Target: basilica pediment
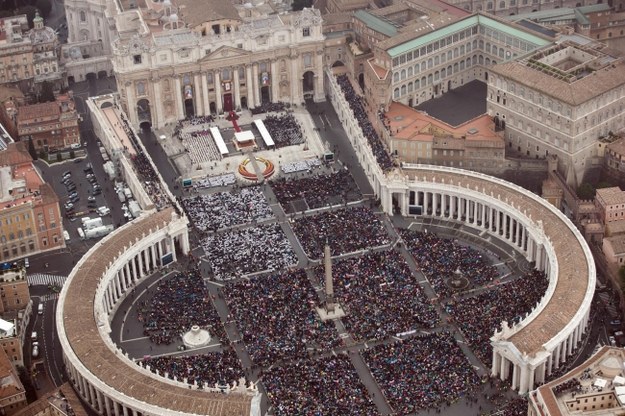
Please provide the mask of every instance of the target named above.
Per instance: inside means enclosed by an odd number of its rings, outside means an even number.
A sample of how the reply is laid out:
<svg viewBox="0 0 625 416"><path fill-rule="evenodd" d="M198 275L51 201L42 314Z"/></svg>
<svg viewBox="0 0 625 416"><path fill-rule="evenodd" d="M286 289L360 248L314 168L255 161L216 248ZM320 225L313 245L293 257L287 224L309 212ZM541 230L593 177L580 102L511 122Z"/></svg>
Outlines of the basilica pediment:
<svg viewBox="0 0 625 416"><path fill-rule="evenodd" d="M204 62L213 60L217 60L226 58L241 57L248 56L252 52L238 48L234 48L229 46L222 46L211 52L201 59L200 58L200 62Z"/></svg>

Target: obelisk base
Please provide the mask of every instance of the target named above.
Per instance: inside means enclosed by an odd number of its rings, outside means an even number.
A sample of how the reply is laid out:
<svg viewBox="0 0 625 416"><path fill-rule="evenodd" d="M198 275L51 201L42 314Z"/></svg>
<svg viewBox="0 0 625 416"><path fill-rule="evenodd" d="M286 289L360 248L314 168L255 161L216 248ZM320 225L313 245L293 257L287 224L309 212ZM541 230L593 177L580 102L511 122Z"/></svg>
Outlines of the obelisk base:
<svg viewBox="0 0 625 416"><path fill-rule="evenodd" d="M317 307L316 309L319 316L322 321L326 321L330 320L339 319L345 316L345 313L339 304L334 304L334 311L329 311L324 307Z"/></svg>

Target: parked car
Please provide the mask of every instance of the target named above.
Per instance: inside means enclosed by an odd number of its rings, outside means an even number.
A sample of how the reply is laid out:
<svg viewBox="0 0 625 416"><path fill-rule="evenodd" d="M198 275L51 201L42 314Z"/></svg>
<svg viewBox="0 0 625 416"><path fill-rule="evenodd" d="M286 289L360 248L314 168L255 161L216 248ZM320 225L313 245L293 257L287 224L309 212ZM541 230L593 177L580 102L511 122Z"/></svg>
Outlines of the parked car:
<svg viewBox="0 0 625 416"><path fill-rule="evenodd" d="M96 198L94 196L90 196L86 199L91 202L92 201L96 201Z"/></svg>
<svg viewBox="0 0 625 416"><path fill-rule="evenodd" d="M39 354L39 343L37 342L33 342L32 347L32 356L33 358L37 358Z"/></svg>
<svg viewBox="0 0 625 416"><path fill-rule="evenodd" d="M621 320L615 319L616 320L611 320L610 323L611 325L616 326L620 326L622 324Z"/></svg>
<svg viewBox="0 0 625 416"><path fill-rule="evenodd" d="M102 193L101 188L97 188L96 190L94 187L93 195L98 195Z"/></svg>

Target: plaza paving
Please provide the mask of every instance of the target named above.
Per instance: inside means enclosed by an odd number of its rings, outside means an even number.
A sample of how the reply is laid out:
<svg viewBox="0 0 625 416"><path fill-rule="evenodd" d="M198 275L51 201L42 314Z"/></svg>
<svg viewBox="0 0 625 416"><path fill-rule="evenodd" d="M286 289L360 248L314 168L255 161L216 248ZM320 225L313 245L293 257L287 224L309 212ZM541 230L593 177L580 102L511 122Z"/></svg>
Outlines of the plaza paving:
<svg viewBox="0 0 625 416"><path fill-rule="evenodd" d="M242 330L244 324L228 304L224 295L228 293L228 283L212 278L210 258L206 258L200 243L203 233L192 230L193 257L183 258L170 269L164 270L141 283L120 306L112 324L114 340L132 357L139 360L146 356L191 355L220 351L224 347L214 338L208 346L193 351L181 350L182 341L178 339L170 345L151 343L144 333L143 324L137 320L138 305L150 302L160 281L171 277L175 270L185 271L190 267L199 266L214 307L224 326L225 332L239 359L248 380L257 383L264 394L263 409L276 415L276 404L268 401L261 375L270 368L252 362ZM486 377L490 371L473 355L460 331L455 327L437 300L437 295L404 245L398 244L399 238L396 227L440 233L480 249L501 276L519 275L530 269L523 258L500 242L491 239L483 240L470 229L454 223L446 224L428 220L420 221L377 213L392 243L384 247L370 248L367 252L383 252L393 245L405 260L414 279L421 287L427 299L431 300L440 319L439 323L424 333L449 332L478 377ZM280 175L285 178L310 176L348 168L358 185L364 184L361 190L364 195L361 202L356 202L355 206L375 208L374 201L369 200L365 175L354 162L346 138L333 130L333 111L322 103L312 107L312 117L302 110L298 111L308 133L315 133L307 146L318 154L331 147L341 160L329 166L323 166L313 171ZM393 414L394 409L387 400L364 358L363 353L377 346L401 342L395 335L366 341L357 341L347 330L341 319L333 323L340 343L334 346L311 351L310 356L314 361L333 355L346 355L380 414ZM303 214L298 211L287 213L278 202L271 185L267 183L260 188L273 213L273 218L262 223L279 225L297 257L297 268L303 269L308 283L321 302L325 296L323 287L315 270L322 262L307 257L292 227L292 222ZM463 395L448 405L444 403L438 407L442 413L450 415L478 414L497 409L509 398L515 397L514 393L499 389L496 383L488 382ZM185 157L176 155L181 151L176 140L168 139L163 145L180 170L192 165L179 161ZM218 162L218 166L202 170L201 175L216 171L222 173L232 170L232 165L243 156L227 157L229 162ZM302 160L302 149L285 149L281 160ZM194 195L212 194L233 188L198 189ZM233 227L238 230L254 227L254 221ZM345 207L336 205L331 208L322 208L321 211L336 211ZM287 357L279 361L283 365L297 362ZM264 272L257 278L266 279L276 274ZM237 177L237 189L247 183ZM436 409L418 411L417 414L427 414ZM406 339L425 334L417 331ZM353 253L346 257L359 257L363 253ZM178 190L183 198L191 196ZM225 131L226 122L218 121ZM302 201L301 207L306 207L306 203ZM314 121L320 128L317 132ZM243 115L242 123L247 122Z"/></svg>

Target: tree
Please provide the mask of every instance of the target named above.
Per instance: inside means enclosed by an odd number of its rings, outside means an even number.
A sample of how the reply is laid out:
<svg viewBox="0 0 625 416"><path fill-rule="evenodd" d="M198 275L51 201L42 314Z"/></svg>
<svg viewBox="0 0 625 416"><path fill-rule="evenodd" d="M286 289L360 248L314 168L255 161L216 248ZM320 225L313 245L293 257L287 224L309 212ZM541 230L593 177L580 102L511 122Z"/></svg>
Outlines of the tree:
<svg viewBox="0 0 625 416"><path fill-rule="evenodd" d="M306 7L311 7L314 1L310 0L294 0L292 4L292 10L295 11L299 11Z"/></svg>
<svg viewBox="0 0 625 416"><path fill-rule="evenodd" d="M594 198L595 193L595 189L594 188L590 183L584 182L577 189L577 194L578 198L585 200L589 200Z"/></svg>
<svg viewBox="0 0 625 416"><path fill-rule="evenodd" d="M32 136L29 136L28 145L28 151L33 160L37 160L38 158L38 157L32 138Z"/></svg>
<svg viewBox="0 0 625 416"><path fill-rule="evenodd" d="M42 17L47 18L49 15L51 11L52 7L51 1L49 0L37 0L34 7L38 8Z"/></svg>
<svg viewBox="0 0 625 416"><path fill-rule="evenodd" d="M47 81L44 81L41 85L41 90L39 96L38 102L40 103L51 102L55 101L55 98L52 84Z"/></svg>

